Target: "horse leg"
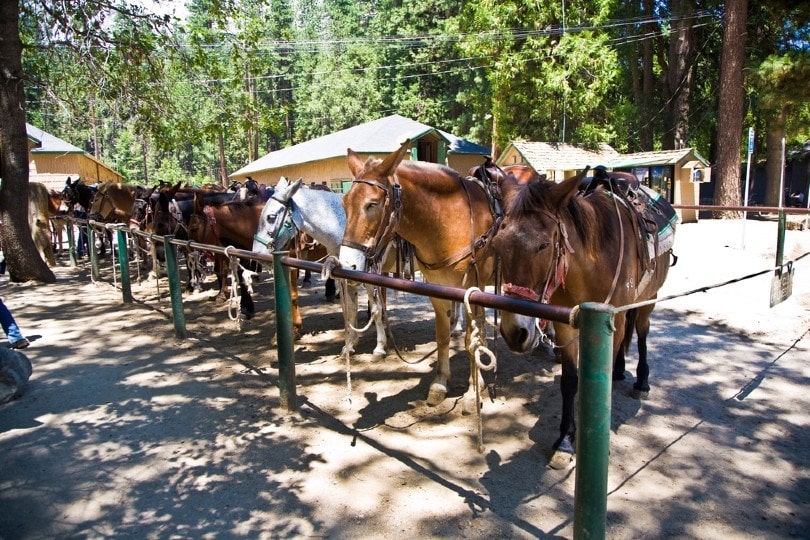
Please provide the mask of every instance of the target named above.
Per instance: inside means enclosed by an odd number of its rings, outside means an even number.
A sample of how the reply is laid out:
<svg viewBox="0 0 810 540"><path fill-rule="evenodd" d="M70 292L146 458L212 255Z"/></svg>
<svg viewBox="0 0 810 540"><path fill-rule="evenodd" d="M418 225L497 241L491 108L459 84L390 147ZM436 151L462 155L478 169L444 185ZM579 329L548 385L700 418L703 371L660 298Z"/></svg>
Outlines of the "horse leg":
<svg viewBox="0 0 810 540"><path fill-rule="evenodd" d="M622 343L617 352L614 358L612 377L612 381L618 381L625 380L626 358L626 354L629 349L629 346L632 340L632 336L634 329L634 322L637 314L636 310L632 309L626 313L625 326L625 334L623 337Z"/></svg>
<svg viewBox="0 0 810 540"><path fill-rule="evenodd" d="M470 353L471 350L472 324L467 316L466 318L465 346L468 352L470 367L470 372L468 388L462 398L462 414L471 414L480 409L482 402L480 398L486 387L481 371L477 368L474 354ZM482 307L474 306L474 316L479 329L485 329L484 311ZM458 304L454 302L454 307Z"/></svg>
<svg viewBox="0 0 810 540"><path fill-rule="evenodd" d="M250 320L255 313L255 307L249 290L245 282L242 269L240 268L237 273L238 273L240 292L240 313L244 316L246 320Z"/></svg>
<svg viewBox="0 0 810 540"><path fill-rule="evenodd" d="M435 334L437 350L437 373L430 387L426 402L433 406L440 404L446 398L450 376L449 352L450 338L450 320L453 307L451 301L444 300L436 298L430 298L434 309L435 321Z"/></svg>
<svg viewBox="0 0 810 540"><path fill-rule="evenodd" d="M453 327L451 335L454 337L457 337L465 334L465 328L466 330L463 303L457 302L453 302L453 308L455 323Z"/></svg>
<svg viewBox="0 0 810 540"><path fill-rule="evenodd" d="M302 332L303 322L300 310L299 301L299 297L298 278L299 272L297 268L291 268L289 276L290 276L289 282L291 302L291 312L292 316L294 340L299 338ZM282 270L286 271L286 267L282 266Z"/></svg>
<svg viewBox="0 0 810 540"><path fill-rule="evenodd" d="M649 371L649 367L647 359L647 348L646 339L648 335L650 326L650 317L655 305L647 305L639 309L635 323L635 328L637 336L638 355L639 355L637 370L637 379L633 386L632 397L639 399L643 399L648 396L650 389L648 381Z"/></svg>
<svg viewBox="0 0 810 540"><path fill-rule="evenodd" d="M560 427L560 436L553 445L553 452L549 462L549 467L558 470L566 468L574 459L575 451L575 434L576 430L575 415L575 401L578 382L577 363L579 348L578 344L575 340L561 349L557 349L562 367L562 372L560 380L560 386L562 398L562 411ZM557 336L563 343L567 343L574 337L573 328L555 322Z"/></svg>
<svg viewBox="0 0 810 540"><path fill-rule="evenodd" d="M336 295L336 287L335 280L331 277L326 280L325 287L325 294L327 302L334 302Z"/></svg>
<svg viewBox="0 0 810 540"><path fill-rule="evenodd" d="M383 360L387 355L387 337L385 325L383 318L383 314L385 309L386 295L386 288L378 288L378 295L374 296L372 288L367 288L369 295L369 300L371 304L371 315L374 319L377 339L375 348L373 352L373 360L378 361Z"/></svg>
<svg viewBox="0 0 810 540"><path fill-rule="evenodd" d="M347 285L346 290L346 296L343 300L342 304L344 308L344 324L346 334L344 348L340 356L349 356L354 353L360 337L357 331L357 310L359 287L356 285Z"/></svg>

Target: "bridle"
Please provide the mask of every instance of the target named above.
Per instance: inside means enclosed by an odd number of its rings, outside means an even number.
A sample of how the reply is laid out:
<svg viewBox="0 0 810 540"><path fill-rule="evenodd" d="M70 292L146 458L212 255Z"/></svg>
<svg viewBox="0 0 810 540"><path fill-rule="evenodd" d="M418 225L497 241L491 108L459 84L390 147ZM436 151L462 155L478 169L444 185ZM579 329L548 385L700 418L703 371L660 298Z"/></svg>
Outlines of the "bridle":
<svg viewBox="0 0 810 540"><path fill-rule="evenodd" d="M342 245L363 252L371 268L379 268L389 243L396 232L402 213L401 187L395 174L392 182L389 186L377 180L361 178L355 179L351 183L362 183L382 190L386 196L382 211L387 212L387 217L381 219L374 237L373 243L368 246L364 244L344 239Z"/></svg>
<svg viewBox="0 0 810 540"><path fill-rule="evenodd" d="M203 210L203 214L193 213L189 221L189 225L188 229L189 237L191 241L192 220L198 220L202 222L202 234L198 235L199 242L203 243L207 243L215 245L222 245L222 243L216 229L216 219L210 206L206 205Z"/></svg>
<svg viewBox="0 0 810 540"><path fill-rule="evenodd" d="M153 211L152 206L149 204L150 200L140 198L133 201L132 214L129 221L130 225L141 230L146 230L149 224L150 217L153 217ZM142 211L144 217L140 217Z"/></svg>
<svg viewBox="0 0 810 540"><path fill-rule="evenodd" d="M539 293L533 289L509 283L503 284L503 291L504 295L515 298L536 302L548 303L550 298L559 286L565 287L565 280L568 269L568 262L567 255L575 252L570 243L565 225L557 213L552 213L543 208L542 212L555 223L553 240L551 244L553 248L552 258L543 284L542 293Z"/></svg>
<svg viewBox="0 0 810 540"><path fill-rule="evenodd" d="M282 235L287 236L290 231L295 227L293 216L294 210L294 202L291 197L285 201L275 196L275 194L270 198L279 203L282 207L281 215L276 215L273 228L268 236L261 235L257 232L253 237L254 241L264 246L270 251L274 251L279 239ZM293 234L288 237L292 238Z"/></svg>

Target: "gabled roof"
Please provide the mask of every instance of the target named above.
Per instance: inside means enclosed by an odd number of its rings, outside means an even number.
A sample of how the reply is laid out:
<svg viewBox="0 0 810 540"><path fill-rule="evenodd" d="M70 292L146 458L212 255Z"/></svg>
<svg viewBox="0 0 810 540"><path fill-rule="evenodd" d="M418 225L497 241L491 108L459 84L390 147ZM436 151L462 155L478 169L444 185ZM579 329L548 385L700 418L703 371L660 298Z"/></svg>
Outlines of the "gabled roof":
<svg viewBox="0 0 810 540"><path fill-rule="evenodd" d="M517 141L512 141L501 155L502 159L506 155L510 146L514 147L524 160L537 171L550 170L576 170L583 169L587 166L595 166L608 159L619 155L609 144L601 143L595 149L581 145L565 143Z"/></svg>
<svg viewBox="0 0 810 540"><path fill-rule="evenodd" d="M36 147L30 150L33 153L58 153L65 154L72 153L85 154L86 152L79 148L34 126L30 124L26 123L26 129L28 137L36 143Z"/></svg>
<svg viewBox="0 0 810 540"><path fill-rule="evenodd" d="M708 167L709 163L695 150L691 148L682 148L684 149L657 151L642 152L617 156L601 164L608 168L622 168L639 167L663 165L676 165L687 159L699 161L703 167Z"/></svg>
<svg viewBox="0 0 810 540"><path fill-rule="evenodd" d="M92 161L97 163L120 177L122 176L119 172L87 152L45 131L30 124L26 123L27 136L29 140L34 142L35 146L28 151L32 154L79 154Z"/></svg>
<svg viewBox="0 0 810 540"><path fill-rule="evenodd" d="M432 132L448 144L448 152L486 155L490 152L487 148L454 136L432 127L399 115L393 115L349 128L269 153L235 172L231 176L242 176L257 172L326 159L346 156L348 147L361 154L387 154L397 150L405 139L418 139Z"/></svg>

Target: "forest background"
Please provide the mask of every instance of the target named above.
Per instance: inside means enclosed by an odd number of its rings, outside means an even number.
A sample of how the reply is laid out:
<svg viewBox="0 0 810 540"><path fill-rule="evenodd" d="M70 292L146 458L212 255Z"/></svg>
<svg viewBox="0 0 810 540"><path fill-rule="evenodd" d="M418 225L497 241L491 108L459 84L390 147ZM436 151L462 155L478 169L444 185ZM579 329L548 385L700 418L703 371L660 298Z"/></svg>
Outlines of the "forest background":
<svg viewBox="0 0 810 540"><path fill-rule="evenodd" d="M130 183L180 180L215 181L270 151L395 113L498 149L514 139L591 144L606 142L623 152L692 147L713 161L716 147L724 2L677 0L671 2L599 0L423 2L336 0L192 0L182 11L182 19L129 15L149 12L136 4L116 10L102 2L24 2L22 17L28 122L71 141L117 168ZM745 125L754 127L764 148L769 129L782 130L791 149L810 139L810 103L805 92L790 84L810 86L810 66L806 66L810 28L810 9L806 2L750 0L745 69ZM151 11L170 10L175 2L151 5Z"/></svg>
<svg viewBox="0 0 810 540"><path fill-rule="evenodd" d="M755 128L757 159L768 162L769 178L780 171L783 136L790 152L810 138L810 3L800 0L490 0L411 2L394 0L192 0L180 8L171 1L81 0L1 0L0 51L7 94L17 76L23 85L21 97L0 95L10 118L22 107L27 121L84 149L121 172L133 184L226 182L228 174L271 151L396 113L491 147L495 156L512 139L593 145L602 141L623 152L694 147L714 165L715 204L740 204L739 171L748 126ZM19 40L20 74L7 66L9 48L14 45L14 21ZM7 209L13 193L0 193L0 218L15 221ZM775 204L780 195L769 180L765 204ZM2 144L17 144L1 126ZM11 180L18 172L3 170L0 175Z"/></svg>

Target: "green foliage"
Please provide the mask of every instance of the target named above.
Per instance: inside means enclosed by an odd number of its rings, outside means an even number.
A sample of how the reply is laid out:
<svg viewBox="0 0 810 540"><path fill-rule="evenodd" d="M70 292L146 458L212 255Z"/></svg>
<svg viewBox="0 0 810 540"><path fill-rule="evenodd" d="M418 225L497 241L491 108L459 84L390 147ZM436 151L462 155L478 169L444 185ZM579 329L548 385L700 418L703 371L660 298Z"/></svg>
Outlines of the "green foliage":
<svg viewBox="0 0 810 540"><path fill-rule="evenodd" d="M409 117L488 146L493 138L501 148L514 139L587 143L608 142L622 151L636 150L641 129L651 128L658 147L670 126L663 112L670 98L665 90L668 40L672 38L668 2L653 3L654 13L644 14L640 4L605 0L479 0L463 3L446 0L415 4L392 0L191 0L184 21L148 16L142 8L123 3L112 9L106 0L65 0L62 11L47 3L24 0L20 31L25 45L24 60L28 117L35 124L100 156L133 182L218 181L222 165L230 173L269 151L395 113ZM751 0L752 25L756 47L751 47L748 84L750 122L760 130L774 110L789 110L786 125L793 142L809 137L806 58L809 9L792 0L777 0L773 5ZM719 25L722 4L713 0L695 5L702 10L692 23L695 50L690 60L694 83L690 97L689 144L709 157L716 128L716 102L722 29ZM639 95L644 45L650 46L655 86L652 97ZM225 153L221 164L219 138Z"/></svg>

